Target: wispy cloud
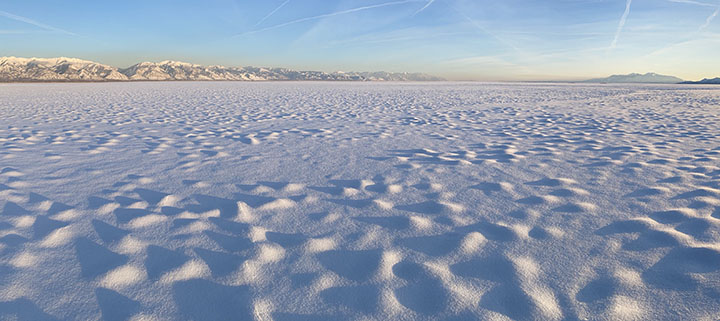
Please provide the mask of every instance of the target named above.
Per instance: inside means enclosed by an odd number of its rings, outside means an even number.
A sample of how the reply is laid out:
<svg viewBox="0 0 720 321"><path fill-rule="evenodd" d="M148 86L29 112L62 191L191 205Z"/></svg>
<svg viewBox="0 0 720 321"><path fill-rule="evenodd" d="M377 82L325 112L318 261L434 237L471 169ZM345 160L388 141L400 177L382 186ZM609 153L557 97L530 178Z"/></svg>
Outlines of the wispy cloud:
<svg viewBox="0 0 720 321"><path fill-rule="evenodd" d="M257 26L259 25L272 16L278 11L288 4L290 0L286 0L281 4L265 16L259 21L254 25Z"/></svg>
<svg viewBox="0 0 720 321"><path fill-rule="evenodd" d="M328 45L348 47L349 46L364 46L370 44L377 44L390 43L398 45L404 42L409 42L416 43L416 41L420 41L437 38L444 38L460 36L467 36L474 35L475 31L459 31L454 24L450 26L424 27L415 26L389 31L379 31L363 34L355 37L345 38L338 40L328 42Z"/></svg>
<svg viewBox="0 0 720 321"><path fill-rule="evenodd" d="M0 34L8 34L10 35L15 34L28 34L35 33L38 31L26 30L0 30Z"/></svg>
<svg viewBox="0 0 720 321"><path fill-rule="evenodd" d="M436 1L437 0L429 0L425 5L414 13L413 16L418 14L425 10L426 9Z"/></svg>
<svg viewBox="0 0 720 321"><path fill-rule="evenodd" d="M715 4L691 0L667 0L670 2L679 3L696 5L700 6L713 7L717 7L717 5Z"/></svg>
<svg viewBox="0 0 720 321"><path fill-rule="evenodd" d="M615 35L615 36L610 46L610 49L614 49L616 46L627 19L628 15L629 15L632 2L632 0L627 0L625 10L618 25Z"/></svg>
<svg viewBox="0 0 720 321"><path fill-rule="evenodd" d="M697 39L692 39L674 43L664 47L656 50L644 56L646 58L662 55L672 51L672 50L680 48L697 48L697 46L707 45L713 43L720 44L720 36L711 36L709 37L705 37Z"/></svg>
<svg viewBox="0 0 720 321"><path fill-rule="evenodd" d="M437 65L442 66L443 72L451 74L453 78L463 79L474 78L472 70L476 70L480 69L484 70L483 80L488 80L493 81L509 79L508 74L523 75L529 75L537 73L533 68L523 64L519 64L509 61L502 55L495 55L493 56L473 56L437 61Z"/></svg>
<svg viewBox="0 0 720 321"><path fill-rule="evenodd" d="M485 64L489 64L498 66L506 66L519 67L519 65L510 62L504 59L502 55L497 55L495 56L475 56L460 58L452 59L441 61L441 63L446 64L453 64L465 66L470 65Z"/></svg>
<svg viewBox="0 0 720 321"><path fill-rule="evenodd" d="M694 45L710 42L716 42L720 37L712 33L702 33L710 24L720 13L720 5L710 5L717 9L707 17L703 25L700 26L697 31L690 34L683 40L675 42L653 51L645 56L647 58L664 54L676 48L682 47L691 44L696 44ZM696 4L704 6L706 4L699 4L694 1L688 0L667 0L672 2ZM703 39L695 39L699 36L703 37Z"/></svg>
<svg viewBox="0 0 720 321"><path fill-rule="evenodd" d="M10 19L33 25L40 28L51 31L65 34L69 35L78 36L75 33L62 29L45 24L32 19L20 16L7 12L0 10L0 17L4 17Z"/></svg>
<svg viewBox="0 0 720 321"><path fill-rule="evenodd" d="M696 5L699 6L715 8L715 9L706 19L703 25L698 28L698 32L705 30L711 23L720 13L720 0L716 4L698 1L692 0L667 0L667 1L676 3Z"/></svg>
<svg viewBox="0 0 720 321"><path fill-rule="evenodd" d="M699 27L698 31L702 31L707 28L714 19L716 17L717 17L720 12L720 6L718 6L714 12L709 16L707 18L705 23Z"/></svg>
<svg viewBox="0 0 720 321"><path fill-rule="evenodd" d="M271 26L264 28L253 30L243 33L236 35L237 36L241 36L258 33L271 30L276 29L295 24L303 22L321 19L336 16L348 14L362 11L391 6L400 5L404 4L411 3L421 2L421 0L404 0L400 1L395 1L372 5L354 8L325 14L302 18Z"/></svg>
<svg viewBox="0 0 720 321"><path fill-rule="evenodd" d="M485 34L490 36L502 44L513 49L514 50L520 52L520 49L516 46L495 34L495 33L486 28L480 24L475 20L471 18L466 14L457 8L453 7L454 12L455 11L462 17L478 30Z"/></svg>

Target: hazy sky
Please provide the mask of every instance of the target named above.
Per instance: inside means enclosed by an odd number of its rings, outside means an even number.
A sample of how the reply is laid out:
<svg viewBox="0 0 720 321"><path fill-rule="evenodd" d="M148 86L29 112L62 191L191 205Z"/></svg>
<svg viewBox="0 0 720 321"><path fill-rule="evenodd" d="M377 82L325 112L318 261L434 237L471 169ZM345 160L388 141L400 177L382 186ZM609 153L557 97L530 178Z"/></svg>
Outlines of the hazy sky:
<svg viewBox="0 0 720 321"><path fill-rule="evenodd" d="M720 76L720 0L397 0L201 0L133 0L113 1L1 0L0 5L0 56L45 57L65 56L83 58L124 68L139 61L179 60L201 64L270 66L330 71L343 70L372 71L378 70L427 72L452 79L485 80L527 80L576 79L613 74L650 71L692 79Z"/></svg>

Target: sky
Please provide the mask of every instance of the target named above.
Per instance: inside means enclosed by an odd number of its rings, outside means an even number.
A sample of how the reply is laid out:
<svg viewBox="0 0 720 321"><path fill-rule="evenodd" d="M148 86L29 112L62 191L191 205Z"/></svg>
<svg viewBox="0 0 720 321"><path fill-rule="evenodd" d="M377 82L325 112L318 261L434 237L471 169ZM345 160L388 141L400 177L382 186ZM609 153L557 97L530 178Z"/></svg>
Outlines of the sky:
<svg viewBox="0 0 720 321"><path fill-rule="evenodd" d="M720 77L720 0L361 0L125 0L121 1L39 0L3 0L0 4L0 56L35 57L76 57L124 68L141 61L175 60L207 65L284 67L302 70L424 72L454 80L573 80L617 74L655 72L690 80Z"/></svg>

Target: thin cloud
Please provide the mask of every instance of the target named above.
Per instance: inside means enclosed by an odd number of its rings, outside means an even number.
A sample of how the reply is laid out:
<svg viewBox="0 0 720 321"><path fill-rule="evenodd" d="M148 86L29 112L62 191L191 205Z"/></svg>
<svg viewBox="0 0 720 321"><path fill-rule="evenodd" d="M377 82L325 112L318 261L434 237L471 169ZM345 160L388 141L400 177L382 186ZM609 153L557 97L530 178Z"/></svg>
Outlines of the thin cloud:
<svg viewBox="0 0 720 321"><path fill-rule="evenodd" d="M404 4L411 3L420 2L420 0L405 0L401 1L395 1L374 5L359 7L351 9L344 10L331 13L308 17L302 18L279 24L255 30L250 31L236 35L237 36L241 36L258 33L275 29L303 22L325 18L342 15L368 10L384 7Z"/></svg>
<svg viewBox="0 0 720 321"><path fill-rule="evenodd" d="M503 55L497 55L495 56L476 56L461 58L453 59L442 61L443 64L470 65L485 64L515 67L519 67L521 66L503 59Z"/></svg>
<svg viewBox="0 0 720 321"><path fill-rule="evenodd" d="M37 31L27 30L0 30L0 34L12 35L17 34L29 34L34 33Z"/></svg>
<svg viewBox="0 0 720 321"><path fill-rule="evenodd" d="M276 8L269 13L254 25L257 26L259 25L272 16L278 11L288 4L290 0L286 0Z"/></svg>
<svg viewBox="0 0 720 321"><path fill-rule="evenodd" d="M673 43L662 48L656 50L646 55L645 57L650 57L660 55L673 49L679 47L684 46L688 44L699 42L710 41L716 41L714 38L712 33L707 33L703 36L706 38L702 40L698 39L693 39L709 26L716 16L717 17L720 13L720 5L713 5L716 9L711 15L707 17L705 23L699 27L697 31L688 36L685 40ZM667 1L676 2L689 3L695 1L675 0L669 0Z"/></svg>
<svg viewBox="0 0 720 321"><path fill-rule="evenodd" d="M471 23L475 28L483 33L488 35L504 45L511 48L516 51L520 52L520 49L511 43L500 37L486 28L479 24L478 22L471 18L460 10L454 7L451 8L467 21Z"/></svg>
<svg viewBox="0 0 720 321"><path fill-rule="evenodd" d="M630 11L632 0L627 0L625 10L618 25L615 36L610 46L610 49L614 49L616 46L619 39L619 37L623 29Z"/></svg>
<svg viewBox="0 0 720 321"><path fill-rule="evenodd" d="M705 23L701 26L699 27L698 31L702 31L707 28L714 19L720 12L720 6L718 6L714 12L707 18Z"/></svg>
<svg viewBox="0 0 720 321"><path fill-rule="evenodd" d="M435 38L443 38L461 35L467 35L471 33L464 31L434 31L433 29L419 28L416 29L411 27L412 28L398 30L398 33L388 32L390 33L382 32L365 34L357 37L349 38L337 41L330 41L328 45L359 46L369 44L392 43L396 43L408 41L421 40Z"/></svg>
<svg viewBox="0 0 720 321"><path fill-rule="evenodd" d="M644 58L647 58L664 54L674 49L683 47L687 47L689 46L706 44L710 42L716 43L720 43L720 38L709 37L709 38L694 39L686 40L674 43L664 47L656 50L644 56Z"/></svg>
<svg viewBox="0 0 720 321"><path fill-rule="evenodd" d="M413 16L418 14L426 9L436 1L437 0L429 0L425 5L414 13Z"/></svg>
<svg viewBox="0 0 720 321"><path fill-rule="evenodd" d="M69 35L78 36L75 33L55 27L36 21L32 19L20 16L4 11L0 11L0 17L3 17L22 22L44 29L51 31L65 34Z"/></svg>
<svg viewBox="0 0 720 321"><path fill-rule="evenodd" d="M717 7L717 5L709 3L702 2L691 0L667 0L667 1L675 3L689 4L701 6L710 7Z"/></svg>

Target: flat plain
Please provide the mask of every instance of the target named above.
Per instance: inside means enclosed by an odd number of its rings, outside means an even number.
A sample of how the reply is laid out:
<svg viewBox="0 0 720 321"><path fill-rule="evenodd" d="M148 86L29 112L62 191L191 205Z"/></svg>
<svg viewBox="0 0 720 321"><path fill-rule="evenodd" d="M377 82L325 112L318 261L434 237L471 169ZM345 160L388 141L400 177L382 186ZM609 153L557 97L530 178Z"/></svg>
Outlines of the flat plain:
<svg viewBox="0 0 720 321"><path fill-rule="evenodd" d="M672 319L717 320L720 316L720 87L668 85L486 84L481 83L148 82L76 84L0 84L0 319L41 320L507 320L649 320Z"/></svg>

